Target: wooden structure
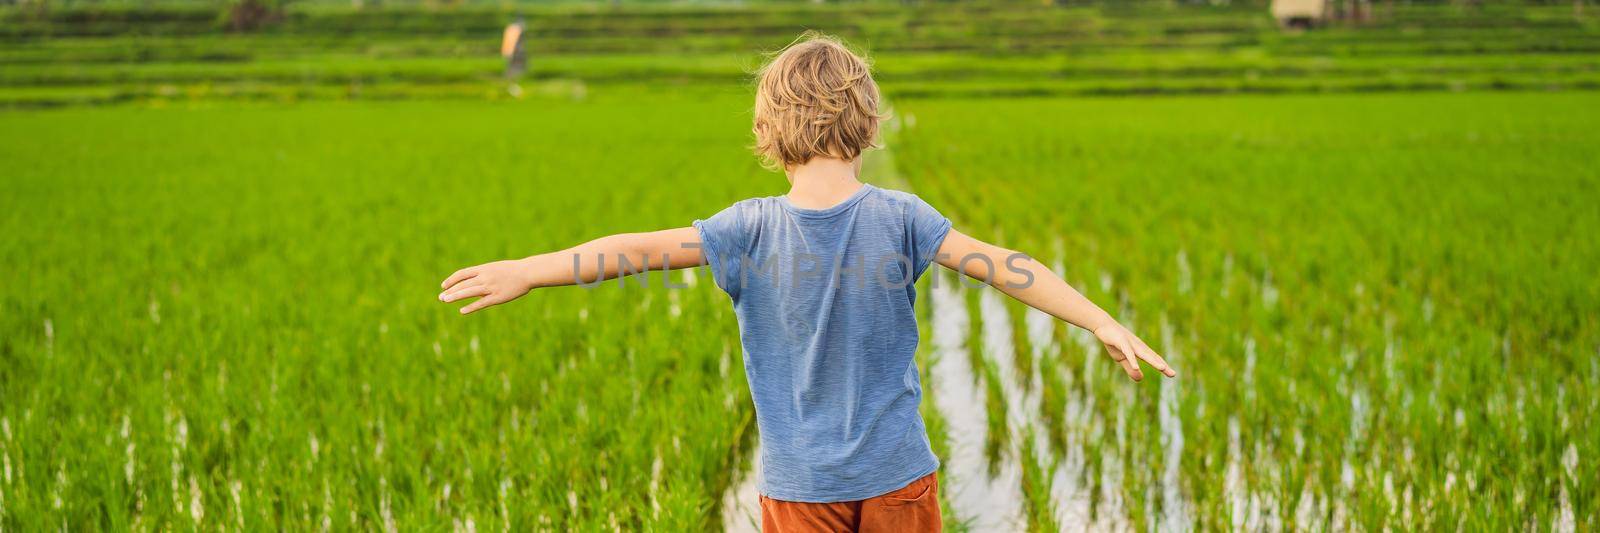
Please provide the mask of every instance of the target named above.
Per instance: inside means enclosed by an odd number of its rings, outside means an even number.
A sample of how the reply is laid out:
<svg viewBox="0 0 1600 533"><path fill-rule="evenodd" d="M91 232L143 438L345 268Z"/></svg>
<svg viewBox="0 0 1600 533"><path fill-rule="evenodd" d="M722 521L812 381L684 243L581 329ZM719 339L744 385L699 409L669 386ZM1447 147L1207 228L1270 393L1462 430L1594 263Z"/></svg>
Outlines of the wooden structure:
<svg viewBox="0 0 1600 533"><path fill-rule="evenodd" d="M1287 29L1308 29L1322 25L1330 18L1332 7L1329 0L1271 0L1271 13L1281 27Z"/></svg>

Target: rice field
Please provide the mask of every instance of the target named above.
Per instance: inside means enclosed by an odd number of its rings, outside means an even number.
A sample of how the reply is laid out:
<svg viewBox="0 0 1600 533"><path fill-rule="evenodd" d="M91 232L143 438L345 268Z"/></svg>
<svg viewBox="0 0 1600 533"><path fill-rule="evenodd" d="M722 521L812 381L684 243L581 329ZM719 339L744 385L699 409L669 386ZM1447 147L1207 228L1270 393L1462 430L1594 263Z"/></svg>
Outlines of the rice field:
<svg viewBox="0 0 1600 533"><path fill-rule="evenodd" d="M918 294L925 418L941 465L945 525L953 531L1252 530L1591 530L1600 528L1600 277L1600 93L1594 92L1600 27L1560 6L1514 8L1492 2L1480 11L1407 5L1371 26L1285 36L1247 8L817 6L546 8L529 12L542 39L520 98L505 91L491 41L506 12L486 6L365 10L308 2L280 29L223 35L200 7L78 7L36 16L0 8L0 236L0 264L13 278L0 297L0 530L755 530L759 447L732 310L701 269L582 288L549 289L468 318L435 301L439 279L460 266L545 251L611 233L686 225L745 197L782 194L787 184L750 156L748 69L803 27L830 29L870 48L893 109L885 150L869 153L865 181L919 193L968 233L1033 254L1132 327L1179 368L1179 379L1127 382L1089 336L943 271L924 278Z"/></svg>
<svg viewBox="0 0 1600 533"><path fill-rule="evenodd" d="M1262 2L1121 2L912 4L907 2L789 3L487 3L467 1L444 4L393 0L365 6L330 0L288 2L282 23L253 33L229 32L219 24L219 5L165 0L99 0L38 9L0 6L0 108L39 108L127 103L177 104L212 101L293 102L313 100L455 100L516 99L503 84L499 42L505 24L524 16L528 25L528 74L518 81L528 94L560 96L627 87L652 93L682 91L698 86L732 87L745 83L763 51L779 49L807 28L835 33L874 55L876 75L891 98L1054 96L1588 90L1600 89L1600 14L1575 15L1566 3L1530 4L1500 0L1448 5L1386 2L1370 22L1305 33L1281 33Z"/></svg>
<svg viewBox="0 0 1600 533"><path fill-rule="evenodd" d="M990 484L974 461L1022 480L1007 527L1306 529L1570 529L1591 527L1597 510L1592 461L1600 442L1593 420L1600 382L1600 285L1591 271L1600 261L1600 244L1585 230L1598 224L1595 96L1587 94L1082 100L953 100L902 102L897 164L921 196L941 207L969 234L992 236L1053 262L1074 285L1136 326L1181 371L1180 379L1131 384L1117 377L1091 336L1046 321L989 291L950 289L932 298L936 352L934 393L960 446L947 463L956 514L992 519L994 489L977 488L968 500L959 486ZM982 445L983 461L961 451Z"/></svg>
<svg viewBox="0 0 1600 533"><path fill-rule="evenodd" d="M741 197L782 192L782 182L743 153L744 96L701 100L472 104L419 103L41 111L6 113L5 263L23 282L5 291L0 517L9 529L231 527L685 529L738 524L727 512L748 504L753 423L730 311L711 286L545 290L502 310L464 319L431 301L435 278L460 264L541 250L612 232L681 224ZM940 206L963 229L1045 257L1081 289L1132 323L1184 371L1180 379L1133 384L1120 379L1089 338L989 292L941 279L923 292L929 417L937 420L950 523L975 530L1188 527L1329 529L1591 527L1597 369L1596 197L1595 96L1584 93L1133 99L910 100L898 102L892 178ZM628 146L640 160L610 156Z"/></svg>
<svg viewBox="0 0 1600 533"><path fill-rule="evenodd" d="M581 105L415 104L194 109L86 109L4 115L4 265L29 286L6 289L0 389L0 522L6 530L85 529L522 529L700 528L752 421L731 311L709 282L674 291L641 287L549 290L499 312L464 318L434 299L439 278L461 264L567 244L596 234L684 223L772 184L742 148L743 98L699 102L594 102ZM610 156L619 145L657 153L649 166ZM655 131L679 131L666 142Z"/></svg>

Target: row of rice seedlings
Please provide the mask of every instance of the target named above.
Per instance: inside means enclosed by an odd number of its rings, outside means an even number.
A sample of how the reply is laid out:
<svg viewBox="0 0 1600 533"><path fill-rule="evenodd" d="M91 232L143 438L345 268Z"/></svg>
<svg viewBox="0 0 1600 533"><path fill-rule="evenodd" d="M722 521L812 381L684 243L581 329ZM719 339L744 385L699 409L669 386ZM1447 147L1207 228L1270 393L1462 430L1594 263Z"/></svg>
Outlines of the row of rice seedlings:
<svg viewBox="0 0 1600 533"><path fill-rule="evenodd" d="M1374 154L1343 165L1317 152L1287 157L1260 133L1278 128L1267 109L1321 117L1345 98L1165 102L1018 101L1013 115L999 102L901 102L918 117L902 145L902 164L925 197L968 226L1013 228L1020 249L1049 249L1050 241L1026 237L1055 229L1068 240L1065 270L1074 284L1148 336L1166 329L1135 311L1160 310L1173 330L1169 348L1183 355L1176 413L1184 438L1178 472L1194 523L1246 527L1341 527L1581 528L1591 515L1594 487L1577 475L1597 440L1581 406L1594 406L1596 329L1584 298L1597 286L1569 266L1595 254L1593 246L1554 234L1556 245L1506 244L1487 256L1466 245L1473 241L1509 243L1497 229L1540 232L1542 212L1494 206L1549 205L1578 227L1597 223L1592 213L1562 199L1595 177L1574 148L1584 142L1575 117L1533 98L1487 95L1434 100L1400 97L1358 99L1365 107L1407 109L1408 134L1373 134L1391 121L1377 112L1339 112L1346 118L1300 129L1284 142L1309 146L1333 144L1333 134L1369 132L1358 145ZM1136 522L1167 515L1164 458L1103 451L1119 442L1157 442L1162 421L1173 422L1162 402L1119 401L1123 391L1158 391L1115 383L1097 347L1062 351L1073 376L1041 380L1048 396L1068 399L1062 413L1047 415L1045 426L1071 427L1073 390L1091 407L1085 467L1092 479L1121 479L1120 496L1098 495L1093 509L1122 508ZM1429 187L1443 177L1415 163L1421 138L1458 139L1499 155L1440 153L1428 160L1452 169L1452 187ZM1500 146L1523 146L1546 167L1524 189L1507 191L1482 181L1486 174L1531 163ZM1498 224L1481 224L1403 200L1415 186L1434 191L1430 203L1457 209L1496 208ZM1104 207L1125 203L1082 193L1089 189L1129 195L1166 218L1146 224ZM1470 104L1510 106L1516 116L1455 114ZM1386 184L1368 182L1387 175L1384 164L1417 173L1417 179ZM1140 117L1181 110L1191 117L1182 128ZM1391 205L1406 205L1409 224L1385 217ZM1062 328L1061 338L1092 346L1092 338ZM1074 129L1051 129L1064 112L1074 116ZM1075 167L1073 179L1038 179L1060 174L1063 161ZM992 167L1008 169L1004 177L973 175ZM1338 193L1354 183L1367 193L1359 197ZM1299 177L1258 183L1256 174ZM1205 180L1229 184L1221 196ZM999 180L986 187L969 187L975 179Z"/></svg>
<svg viewBox="0 0 1600 533"><path fill-rule="evenodd" d="M748 394L729 355L737 344L725 297L704 281L681 291L637 286L550 290L466 319L433 300L439 276L462 264L559 246L604 233L693 220L752 193L762 174L738 147L740 98L667 106L638 102L602 106L540 104L537 120L496 106L437 103L318 107L67 111L7 114L5 159L14 163L5 228L19 238L0 253L10 268L30 274L38 291L8 291L3 295L6 364L0 366L0 471L4 506L0 526L8 530L151 528L595 530L655 528L690 531L714 526L728 459L750 417ZM663 146L659 131L675 131L730 147L724 152L661 150L664 167L641 175L603 155L582 119L619 113L654 131L645 140L621 131L607 137L624 145ZM707 197L677 208L647 201L659 187L688 180L669 169L691 167L729 179L699 178ZM576 168L607 177L608 188L571 182ZM222 125L236 133L228 139L190 135ZM670 163L680 153L695 152L696 165ZM61 155L94 149L94 161ZM428 123L431 136L415 135L416 123ZM72 231L37 233L38 223Z"/></svg>
<svg viewBox="0 0 1600 533"><path fill-rule="evenodd" d="M1020 472L1014 468L1005 468L990 459L990 431L1006 431L1002 413L997 430L988 401L990 394L978 377L980 371L973 364L968 344L978 342L977 338L968 336L971 322L966 298L953 277L935 281L931 286L931 316L934 353L931 374L936 391L933 400L947 428L949 454L945 460L944 474L952 510L964 527L977 531L1014 529L1023 524L1022 495L1020 491Z"/></svg>

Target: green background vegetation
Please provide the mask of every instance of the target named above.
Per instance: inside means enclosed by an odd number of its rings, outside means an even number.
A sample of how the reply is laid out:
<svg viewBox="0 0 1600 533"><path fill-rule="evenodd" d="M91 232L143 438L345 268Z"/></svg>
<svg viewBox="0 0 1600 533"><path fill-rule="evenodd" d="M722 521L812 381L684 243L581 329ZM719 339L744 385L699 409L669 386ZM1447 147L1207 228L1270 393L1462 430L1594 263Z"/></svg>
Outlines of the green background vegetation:
<svg viewBox="0 0 1600 533"><path fill-rule="evenodd" d="M1057 529L1048 479L1073 445L1088 449L1084 483L1125 500L1128 521L1140 530L1160 520L1164 436L1156 397L1180 389L1181 491L1195 525L1223 529L1270 514L1286 528L1338 525L1330 500L1344 504L1344 523L1370 529L1599 528L1594 465L1600 458L1600 283L1592 272L1600 260L1600 20L1567 4L1374 4L1372 21L1282 33L1260 5L1117 4L381 5L290 3L252 32L232 29L227 4L21 4L0 6L1 265L13 275L0 300L0 529L417 529L696 530L721 527L721 497L747 461L755 431L731 309L702 271L691 288L553 289L466 319L434 301L438 280L459 266L553 249L609 233L684 225L745 197L783 193L784 182L749 156L749 72L805 28L837 33L872 55L893 111L893 175L866 175L921 194L967 231L1060 264L1066 278L1177 360L1182 389L1117 381L1109 362L1087 359L1080 335L1059 327L1046 358L1030 359L1020 331L1016 354L971 350L991 424L989 461L1024 463L1028 528ZM1011 357L1040 398L1044 446L1006 429L999 357ZM530 24L530 68L514 97L501 77L500 29L518 14ZM931 404L941 385L930 379L925 410L938 452L948 458L948 424ZM1227 473L1233 463L1258 501L1242 518ZM1072 419L1056 405L1094 402L1095 413ZM966 290L975 333L983 326L976 291ZM1123 464L1115 484L1102 483L1105 460Z"/></svg>

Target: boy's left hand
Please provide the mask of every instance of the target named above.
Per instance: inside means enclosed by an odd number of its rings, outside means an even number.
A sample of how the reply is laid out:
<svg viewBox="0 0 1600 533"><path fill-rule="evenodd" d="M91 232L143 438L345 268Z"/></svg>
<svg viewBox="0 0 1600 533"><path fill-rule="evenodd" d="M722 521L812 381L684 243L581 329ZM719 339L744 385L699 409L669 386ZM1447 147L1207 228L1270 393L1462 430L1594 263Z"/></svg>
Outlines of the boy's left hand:
<svg viewBox="0 0 1600 533"><path fill-rule="evenodd" d="M522 260L504 260L466 268L456 271L440 285L445 289L439 296L440 301L447 303L474 297L479 299L461 308L459 313L468 314L483 308L511 301L522 296L531 290L533 285L528 276L529 268Z"/></svg>
<svg viewBox="0 0 1600 533"><path fill-rule="evenodd" d="M1104 344L1112 357L1134 381L1140 381L1143 375L1137 361L1141 359L1169 378L1175 377L1176 373L1164 359L1133 333L1118 323L1112 322L1098 327L1092 331L1097 339Z"/></svg>

